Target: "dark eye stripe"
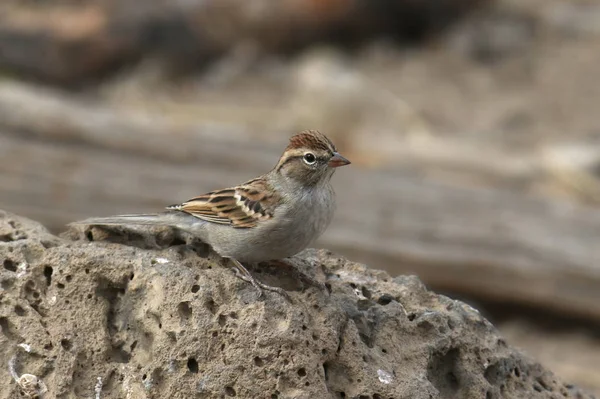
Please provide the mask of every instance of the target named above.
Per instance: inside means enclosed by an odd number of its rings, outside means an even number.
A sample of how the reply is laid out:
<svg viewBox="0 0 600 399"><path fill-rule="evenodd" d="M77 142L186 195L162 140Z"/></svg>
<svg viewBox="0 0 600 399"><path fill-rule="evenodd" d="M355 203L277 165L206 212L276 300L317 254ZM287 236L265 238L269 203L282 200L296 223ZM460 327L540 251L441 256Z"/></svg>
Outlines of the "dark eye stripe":
<svg viewBox="0 0 600 399"><path fill-rule="evenodd" d="M285 160L284 162L280 164L277 170L281 169L284 165L291 161L295 159L298 159L304 157L301 155L297 155L295 156L291 156L286 159Z"/></svg>

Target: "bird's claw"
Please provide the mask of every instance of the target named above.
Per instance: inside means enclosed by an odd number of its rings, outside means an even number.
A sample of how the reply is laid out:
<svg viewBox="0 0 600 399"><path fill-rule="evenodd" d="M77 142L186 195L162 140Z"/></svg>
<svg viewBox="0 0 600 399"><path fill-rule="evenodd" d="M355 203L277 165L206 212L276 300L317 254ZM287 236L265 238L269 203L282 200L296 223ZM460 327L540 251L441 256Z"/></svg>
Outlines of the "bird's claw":
<svg viewBox="0 0 600 399"><path fill-rule="evenodd" d="M235 265L232 269L237 277L253 285L257 289L259 297L262 297L264 293L264 290L268 291L275 292L285 297L286 299L291 300L290 296L286 291L279 287L274 287L263 283L255 279L245 267L238 261L234 259L230 258Z"/></svg>

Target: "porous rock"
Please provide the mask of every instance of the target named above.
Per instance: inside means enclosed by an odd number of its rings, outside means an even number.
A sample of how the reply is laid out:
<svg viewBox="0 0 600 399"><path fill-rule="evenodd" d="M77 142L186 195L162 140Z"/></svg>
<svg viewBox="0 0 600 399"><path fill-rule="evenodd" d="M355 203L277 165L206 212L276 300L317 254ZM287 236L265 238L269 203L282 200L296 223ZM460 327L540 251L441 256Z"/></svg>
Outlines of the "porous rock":
<svg viewBox="0 0 600 399"><path fill-rule="evenodd" d="M291 300L267 291L261 298L251 285L237 278L223 260L195 245L185 245L183 237L171 232L103 232L97 229L72 231L63 238L55 237L35 222L0 211L0 329L0 381L0 398L15 398L24 393L13 377L27 373L40 378L47 387L46 397L145 398L428 398L578 398L589 397L509 346L477 311L466 304L428 291L416 277L394 277L323 251L308 250L287 261L288 265L277 263L256 265L251 269L262 282L286 288Z"/></svg>

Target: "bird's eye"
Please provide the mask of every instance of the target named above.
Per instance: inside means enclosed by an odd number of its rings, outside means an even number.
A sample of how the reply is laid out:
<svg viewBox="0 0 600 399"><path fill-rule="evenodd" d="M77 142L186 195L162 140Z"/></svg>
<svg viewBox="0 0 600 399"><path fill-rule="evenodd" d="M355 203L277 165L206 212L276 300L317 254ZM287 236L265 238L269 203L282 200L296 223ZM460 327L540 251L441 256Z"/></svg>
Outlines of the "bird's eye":
<svg viewBox="0 0 600 399"><path fill-rule="evenodd" d="M306 163L310 165L314 164L316 162L316 158L314 154L310 153L306 153L303 158L305 162Z"/></svg>

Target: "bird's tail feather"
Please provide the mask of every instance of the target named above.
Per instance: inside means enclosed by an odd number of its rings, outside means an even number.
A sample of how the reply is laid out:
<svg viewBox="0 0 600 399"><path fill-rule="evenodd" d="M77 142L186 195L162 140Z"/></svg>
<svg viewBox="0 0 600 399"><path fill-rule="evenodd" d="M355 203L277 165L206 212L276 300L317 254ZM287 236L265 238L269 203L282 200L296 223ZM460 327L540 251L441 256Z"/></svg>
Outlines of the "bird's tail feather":
<svg viewBox="0 0 600 399"><path fill-rule="evenodd" d="M172 225L175 220L173 216L166 212L164 213L142 214L119 215L104 217L94 217L70 223L69 225L90 225L103 226L126 225L150 225L154 226L167 225Z"/></svg>

